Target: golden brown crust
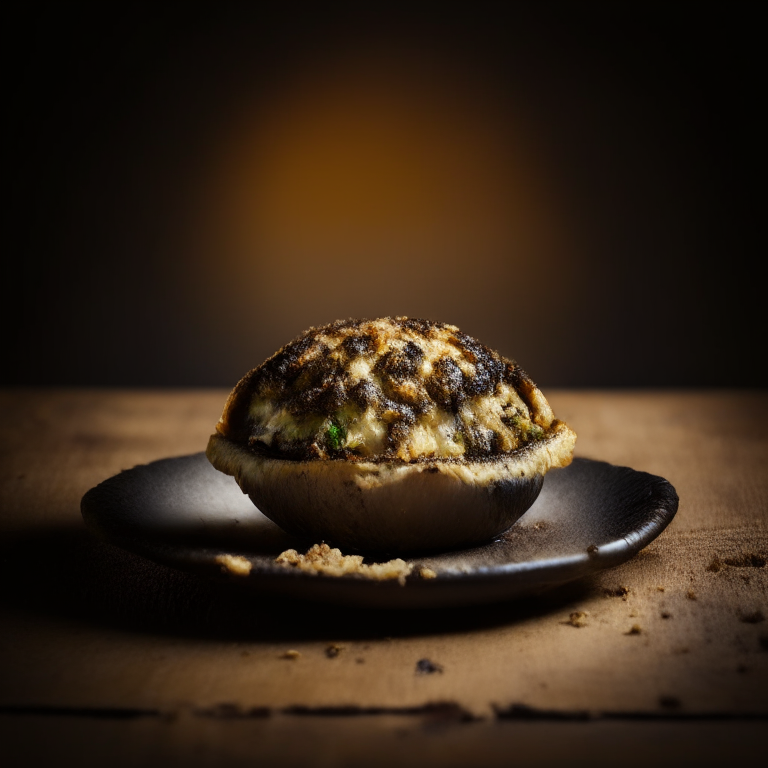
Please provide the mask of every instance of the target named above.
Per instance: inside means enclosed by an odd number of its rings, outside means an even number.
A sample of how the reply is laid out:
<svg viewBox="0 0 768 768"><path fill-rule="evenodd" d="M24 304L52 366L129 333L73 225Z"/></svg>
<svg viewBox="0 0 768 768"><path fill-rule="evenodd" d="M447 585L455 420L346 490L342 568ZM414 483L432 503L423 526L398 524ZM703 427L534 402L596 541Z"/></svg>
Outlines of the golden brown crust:
<svg viewBox="0 0 768 768"><path fill-rule="evenodd" d="M452 325L401 317L370 320L346 320L307 330L241 379L229 396L216 432L255 451L293 460L342 459L353 461L416 461L438 459L479 460L511 453L546 437L556 421L550 406L529 376L514 361L506 359Z"/></svg>

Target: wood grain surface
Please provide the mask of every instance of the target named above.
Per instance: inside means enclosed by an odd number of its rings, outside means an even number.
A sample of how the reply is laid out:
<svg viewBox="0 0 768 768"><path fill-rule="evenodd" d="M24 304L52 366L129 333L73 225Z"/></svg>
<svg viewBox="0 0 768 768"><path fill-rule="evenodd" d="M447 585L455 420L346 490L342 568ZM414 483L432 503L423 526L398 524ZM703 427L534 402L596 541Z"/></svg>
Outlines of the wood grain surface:
<svg viewBox="0 0 768 768"><path fill-rule="evenodd" d="M757 757L768 717L768 393L755 391L554 391L547 394L554 409L578 434L576 453L664 476L681 496L678 515L660 537L627 564L534 599L457 610L365 611L243 594L151 562L96 539L83 525L78 505L86 490L121 470L157 459L202 451L224 404L226 391L24 390L0 392L0 550L3 584L0 600L0 725L2 749L14 765L45 764L54 754L58 764L267 765L509 765L548 765L679 764L685 756L706 765Z"/></svg>

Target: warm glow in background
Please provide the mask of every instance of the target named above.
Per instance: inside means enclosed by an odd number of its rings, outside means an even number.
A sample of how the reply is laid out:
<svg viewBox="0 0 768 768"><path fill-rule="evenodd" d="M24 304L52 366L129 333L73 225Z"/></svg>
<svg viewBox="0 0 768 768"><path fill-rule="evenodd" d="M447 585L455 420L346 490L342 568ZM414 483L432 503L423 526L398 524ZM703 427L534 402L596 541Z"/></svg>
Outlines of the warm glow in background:
<svg viewBox="0 0 768 768"><path fill-rule="evenodd" d="M574 289L580 276L568 254L568 236L547 169L535 161L536 146L500 92L464 77L444 61L361 52L301 75L229 126L201 192L197 216L190 217L199 248L194 277L211 302L201 333L227 341L231 333L254 348L255 362L305 328L340 318L403 315L440 319L456 324L490 344L524 357L548 374L547 355L536 351L535 339L564 326L578 307ZM249 338L242 330L258 331Z"/></svg>
<svg viewBox="0 0 768 768"><path fill-rule="evenodd" d="M30 65L19 77L16 95L14 184L21 274L3 307L17 339L4 384L231 386L243 373L309 326L351 316L411 315L450 322L521 363L541 386L765 385L764 366L752 350L759 326L757 284L748 274L758 238L748 188L751 146L749 80L726 77L722 56L748 73L748 56L722 19L638 10L518 10L504 23L486 8L454 15L333 11L308 8L225 10L197 22L161 12L151 18L90 16L87 32L75 8L29 22ZM718 27L717 53L704 33Z"/></svg>

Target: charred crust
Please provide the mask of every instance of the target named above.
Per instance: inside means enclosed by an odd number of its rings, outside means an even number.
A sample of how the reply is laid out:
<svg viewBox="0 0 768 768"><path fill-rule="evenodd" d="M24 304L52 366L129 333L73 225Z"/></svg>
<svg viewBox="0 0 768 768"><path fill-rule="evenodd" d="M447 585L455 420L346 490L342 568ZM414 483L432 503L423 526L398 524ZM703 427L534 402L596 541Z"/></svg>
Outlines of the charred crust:
<svg viewBox="0 0 768 768"><path fill-rule="evenodd" d="M388 428L387 439L388 446L391 450L396 452L404 440L406 440L410 432L409 426L405 420L398 420L390 424Z"/></svg>
<svg viewBox="0 0 768 768"><path fill-rule="evenodd" d="M497 445L497 436L490 430L473 427L468 427L465 431L468 439L467 443L466 454L468 458L475 459L479 457L491 455L494 453L494 446Z"/></svg>
<svg viewBox="0 0 768 768"><path fill-rule="evenodd" d="M423 350L416 344L412 341L408 341L403 350L403 354L410 362L415 372L420 364L424 357Z"/></svg>
<svg viewBox="0 0 768 768"><path fill-rule="evenodd" d="M427 379L425 383L427 392L434 402L443 409L456 413L465 399L465 376L455 361L447 356L437 360L433 367L433 372Z"/></svg>
<svg viewBox="0 0 768 768"><path fill-rule="evenodd" d="M386 440L387 446L390 450L395 452L410 435L411 428L417 419L413 409L405 405L399 405L398 407L390 409L393 414L393 417L388 426Z"/></svg>
<svg viewBox="0 0 768 768"><path fill-rule="evenodd" d="M345 389L340 382L326 383L316 401L319 412L326 416L341 408L345 399Z"/></svg>
<svg viewBox="0 0 768 768"><path fill-rule="evenodd" d="M370 382L366 380L361 380L349 390L350 398L363 410L369 406L379 404L381 397L379 390Z"/></svg>
<svg viewBox="0 0 768 768"><path fill-rule="evenodd" d="M341 445L333 430L342 430L370 408L386 429L382 458L390 462L399 452L408 455L407 445L418 417L436 408L454 417L453 438L467 460L493 459L515 452L532 440L547 439L541 428L529 428L542 398L533 381L514 361L506 359L453 326L426 320L397 317L373 321L348 319L309 329L245 376L232 391L217 431L255 452L296 460L315 458L358 460L358 448ZM515 390L527 407L506 406L493 427L472 425L463 408L471 399L505 392L502 384ZM294 418L292 430L265 426L251 409L256 400L276 404L274 419ZM442 342L449 348L435 359L434 352ZM420 342L438 339L436 348ZM377 456L367 455L365 461L377 460Z"/></svg>
<svg viewBox="0 0 768 768"><path fill-rule="evenodd" d="M307 335L291 342L280 350L260 367L255 383L265 385L271 389L279 391L291 386L302 372L301 359L312 347L315 341L316 334L310 331Z"/></svg>
<svg viewBox="0 0 768 768"><path fill-rule="evenodd" d="M522 370L515 362L508 361L505 366L503 374L503 380L510 385L517 389L520 385Z"/></svg>
<svg viewBox="0 0 768 768"><path fill-rule="evenodd" d="M373 334L368 333L358 336L350 335L345 338L341 344L342 349L344 350L349 358L353 358L372 354L376 348L376 340Z"/></svg>
<svg viewBox="0 0 768 768"><path fill-rule="evenodd" d="M406 318L397 318L403 328L419 334L428 339L434 336L435 329L444 327L443 324L432 321L422 319Z"/></svg>
<svg viewBox="0 0 768 768"><path fill-rule="evenodd" d="M472 337L458 330L452 337L455 344L463 350L464 354L472 363L483 362L494 356L492 351Z"/></svg>
<svg viewBox="0 0 768 768"><path fill-rule="evenodd" d="M537 389L536 385L526 372L516 365L515 370L515 387L523 401L529 409L535 410L534 395Z"/></svg>
<svg viewBox="0 0 768 768"><path fill-rule="evenodd" d="M478 357L475 363L475 375L466 382L466 391L468 396L484 395L493 392L496 387L502 380L505 367L503 362L495 355L489 355L482 358Z"/></svg>
<svg viewBox="0 0 768 768"><path fill-rule="evenodd" d="M323 394L323 389L320 387L311 387L299 393L290 403L290 410L297 415L312 412L318 408L318 404Z"/></svg>
<svg viewBox="0 0 768 768"><path fill-rule="evenodd" d="M377 362L375 370L379 375L399 381L417 376L419 366L423 358L423 352L414 342L409 341L402 350L393 350L387 353Z"/></svg>

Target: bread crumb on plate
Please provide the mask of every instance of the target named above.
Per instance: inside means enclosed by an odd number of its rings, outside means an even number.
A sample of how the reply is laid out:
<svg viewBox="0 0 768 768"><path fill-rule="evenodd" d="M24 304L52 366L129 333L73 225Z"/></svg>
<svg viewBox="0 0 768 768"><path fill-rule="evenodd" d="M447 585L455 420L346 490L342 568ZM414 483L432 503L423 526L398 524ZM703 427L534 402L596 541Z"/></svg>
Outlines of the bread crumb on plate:
<svg viewBox="0 0 768 768"><path fill-rule="evenodd" d="M285 550L276 559L276 563L289 567L294 567L304 572L338 577L353 574L376 580L388 580L397 579L400 584L404 586L406 577L412 573L413 566L399 558L383 563L364 564L362 555L345 555L337 548L332 548L324 543L313 545L304 555L300 554L294 549Z"/></svg>
<svg viewBox="0 0 768 768"><path fill-rule="evenodd" d="M251 562L246 558L242 556L226 554L222 554L215 557L215 562L221 566L224 573L228 572L240 576L248 576L252 568Z"/></svg>

